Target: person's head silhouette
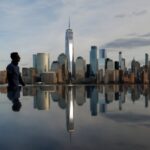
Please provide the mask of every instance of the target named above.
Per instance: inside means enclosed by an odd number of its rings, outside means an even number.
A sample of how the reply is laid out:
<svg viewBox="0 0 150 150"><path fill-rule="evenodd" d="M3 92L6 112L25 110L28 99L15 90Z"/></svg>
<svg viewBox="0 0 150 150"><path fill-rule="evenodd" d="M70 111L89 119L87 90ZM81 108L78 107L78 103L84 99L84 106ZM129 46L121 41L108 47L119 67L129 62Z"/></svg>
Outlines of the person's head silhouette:
<svg viewBox="0 0 150 150"><path fill-rule="evenodd" d="M20 57L18 53L19 52L12 52L10 55L11 58L13 63L18 64L19 60L20 62Z"/></svg>

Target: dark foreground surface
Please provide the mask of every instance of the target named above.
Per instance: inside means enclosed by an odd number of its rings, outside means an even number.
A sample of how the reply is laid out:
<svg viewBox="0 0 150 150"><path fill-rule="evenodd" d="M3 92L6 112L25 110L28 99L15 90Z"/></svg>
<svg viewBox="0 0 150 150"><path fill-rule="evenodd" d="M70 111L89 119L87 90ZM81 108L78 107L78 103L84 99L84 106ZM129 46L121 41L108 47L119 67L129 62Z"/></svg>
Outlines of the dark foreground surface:
<svg viewBox="0 0 150 150"><path fill-rule="evenodd" d="M29 86L22 89L18 89L14 91L8 91L6 87L0 87L0 150L62 150L66 149L77 150L150 150L150 109L149 105L150 97L150 87L141 85L123 86L116 85L98 86L82 86L84 85L70 86L39 86L37 87Z"/></svg>

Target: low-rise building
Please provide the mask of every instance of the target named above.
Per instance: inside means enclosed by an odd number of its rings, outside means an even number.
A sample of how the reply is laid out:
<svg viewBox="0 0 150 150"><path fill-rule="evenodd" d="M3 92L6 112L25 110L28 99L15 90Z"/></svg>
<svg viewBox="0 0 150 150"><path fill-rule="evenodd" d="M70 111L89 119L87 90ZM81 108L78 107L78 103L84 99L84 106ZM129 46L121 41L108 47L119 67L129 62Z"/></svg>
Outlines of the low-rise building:
<svg viewBox="0 0 150 150"><path fill-rule="evenodd" d="M28 84L34 84L36 82L37 72L35 68L22 68L22 77L25 83Z"/></svg>
<svg viewBox="0 0 150 150"><path fill-rule="evenodd" d="M52 71L47 73L42 73L41 76L41 81L46 84L52 84L57 83L57 79L56 72Z"/></svg>
<svg viewBox="0 0 150 150"><path fill-rule="evenodd" d="M0 71L0 84L5 84L7 81L7 72L5 71Z"/></svg>

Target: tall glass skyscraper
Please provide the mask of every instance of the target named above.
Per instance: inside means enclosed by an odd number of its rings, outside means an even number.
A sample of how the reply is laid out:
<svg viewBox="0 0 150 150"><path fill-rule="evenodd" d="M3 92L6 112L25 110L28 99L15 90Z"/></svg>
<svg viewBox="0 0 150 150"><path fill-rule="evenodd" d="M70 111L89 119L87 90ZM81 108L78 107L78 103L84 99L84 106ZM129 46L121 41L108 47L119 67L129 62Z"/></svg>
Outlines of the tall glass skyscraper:
<svg viewBox="0 0 150 150"><path fill-rule="evenodd" d="M90 74L94 76L97 74L97 68L98 70L97 65L98 65L97 58L97 46L91 46L90 57L90 66L91 64L90 70Z"/></svg>
<svg viewBox="0 0 150 150"><path fill-rule="evenodd" d="M148 67L148 60L149 62L148 58L149 56L146 52L145 57L145 66Z"/></svg>
<svg viewBox="0 0 150 150"><path fill-rule="evenodd" d="M101 69L103 69L104 72L105 66L105 61L107 56L106 55L106 49L99 49L99 54L98 67L99 71Z"/></svg>
<svg viewBox="0 0 150 150"><path fill-rule="evenodd" d="M74 53L73 38L73 32L71 28L70 30L70 19L69 22L69 27L66 31L65 42L65 53L68 59L68 70L71 75L72 77L74 73Z"/></svg>

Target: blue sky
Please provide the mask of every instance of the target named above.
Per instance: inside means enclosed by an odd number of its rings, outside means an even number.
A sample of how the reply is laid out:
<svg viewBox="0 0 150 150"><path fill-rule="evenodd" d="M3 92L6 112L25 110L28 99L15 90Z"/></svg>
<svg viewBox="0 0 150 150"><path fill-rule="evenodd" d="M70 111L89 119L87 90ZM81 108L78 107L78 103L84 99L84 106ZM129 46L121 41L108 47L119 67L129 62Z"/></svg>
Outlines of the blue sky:
<svg viewBox="0 0 150 150"><path fill-rule="evenodd" d="M144 53L150 53L150 0L72 0L8 0L0 0L0 16L1 20L0 27L0 70L5 69L6 65L10 62L9 54L13 51L18 51L22 57L20 64L21 67L27 67L32 66L32 54L39 52L46 52L50 53L51 61L58 58L56 57L65 50L65 31L68 26L68 18L71 17L71 27L74 33L74 42L75 58L80 55L89 60L90 45L95 45L108 48L108 56L114 59L118 59L118 51L122 50L128 65L133 57L141 61L144 60Z"/></svg>

